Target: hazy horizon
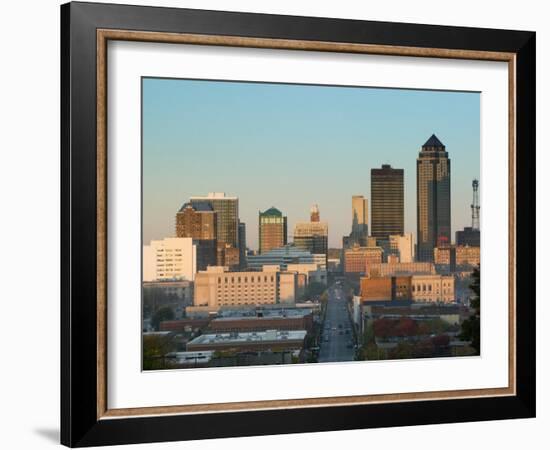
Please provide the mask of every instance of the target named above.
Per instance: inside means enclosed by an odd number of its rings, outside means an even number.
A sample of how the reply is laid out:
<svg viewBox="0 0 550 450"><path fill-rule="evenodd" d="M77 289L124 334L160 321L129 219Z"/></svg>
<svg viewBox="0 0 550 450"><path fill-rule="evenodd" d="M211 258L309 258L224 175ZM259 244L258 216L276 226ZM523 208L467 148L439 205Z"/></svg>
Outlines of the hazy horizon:
<svg viewBox="0 0 550 450"><path fill-rule="evenodd" d="M405 170L405 232L416 234L416 160L422 144L434 133L443 142L451 160L451 201L452 239L455 231L471 224L471 181L480 175L480 93L328 86L143 78L143 243L175 235L175 214L191 196L205 195L209 192L220 192L239 197L240 220L246 224L247 247L258 249L258 213L274 206L288 217L289 243L296 222L308 221L310 206L315 203L319 205L321 220L329 223L329 247L342 247L342 237L351 231L351 195L364 195L368 200L370 233L370 169L386 164Z"/></svg>

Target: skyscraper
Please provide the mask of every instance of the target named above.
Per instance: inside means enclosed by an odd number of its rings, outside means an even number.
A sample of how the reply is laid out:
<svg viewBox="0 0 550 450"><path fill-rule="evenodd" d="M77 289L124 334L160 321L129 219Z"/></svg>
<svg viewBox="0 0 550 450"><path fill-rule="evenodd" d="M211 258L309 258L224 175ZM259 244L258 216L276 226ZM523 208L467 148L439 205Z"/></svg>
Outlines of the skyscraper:
<svg viewBox="0 0 550 450"><path fill-rule="evenodd" d="M176 238L192 238L196 246L196 262L198 270L205 270L208 266L217 264L216 248L217 244L217 214L209 203L205 202L196 202L192 204L188 202L184 204L176 214Z"/></svg>
<svg viewBox="0 0 550 450"><path fill-rule="evenodd" d="M303 250L306 250L313 254L323 254L325 257L325 266L326 266L328 251L328 223L319 221L311 221L309 222L299 222L295 224L293 242L296 247ZM317 209L317 217L320 221L319 211Z"/></svg>
<svg viewBox="0 0 550 450"><path fill-rule="evenodd" d="M390 165L385 164L380 168L371 169L371 235L379 239L388 240L390 235L402 235L404 232L404 170L392 168Z"/></svg>
<svg viewBox="0 0 550 450"><path fill-rule="evenodd" d="M358 236L368 235L368 202L366 198L362 195L353 195L352 198L352 235Z"/></svg>
<svg viewBox="0 0 550 450"><path fill-rule="evenodd" d="M202 203L208 203L216 213L217 223L217 240L238 248L238 240L239 204L238 198L226 196L225 193L215 192L203 197L190 197L191 204Z"/></svg>
<svg viewBox="0 0 550 450"><path fill-rule="evenodd" d="M351 233L347 236L343 236L343 249L350 248L357 245L366 247L368 238L368 200L362 195L352 195L352 222Z"/></svg>
<svg viewBox="0 0 550 450"><path fill-rule="evenodd" d="M433 250L436 246L451 245L451 195L450 188L451 166L445 147L436 136L432 135L422 147L417 160L417 260L422 261L433 261Z"/></svg>
<svg viewBox="0 0 550 450"><path fill-rule="evenodd" d="M247 253L246 240L246 224L242 222L239 222L239 256L240 268L242 269L246 268L247 264L246 253Z"/></svg>
<svg viewBox="0 0 550 450"><path fill-rule="evenodd" d="M199 240L212 240L217 238L217 232L216 213L212 208L210 204L206 202L196 202L193 204L186 202L176 214L176 236L181 238L188 237Z"/></svg>
<svg viewBox="0 0 550 450"><path fill-rule="evenodd" d="M277 208L272 207L263 212L259 212L259 254L264 253L272 249L284 246L287 242L287 217L282 214Z"/></svg>

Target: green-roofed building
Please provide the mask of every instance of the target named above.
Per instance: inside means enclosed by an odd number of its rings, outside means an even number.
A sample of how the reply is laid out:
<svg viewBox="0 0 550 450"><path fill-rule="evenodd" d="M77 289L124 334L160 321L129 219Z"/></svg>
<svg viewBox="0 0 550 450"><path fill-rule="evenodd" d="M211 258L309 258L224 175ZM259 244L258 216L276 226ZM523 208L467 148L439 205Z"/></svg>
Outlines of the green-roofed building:
<svg viewBox="0 0 550 450"><path fill-rule="evenodd" d="M281 211L274 207L272 207L263 212L259 211L259 254L270 251L272 249L282 247L287 244L287 217L283 215Z"/></svg>

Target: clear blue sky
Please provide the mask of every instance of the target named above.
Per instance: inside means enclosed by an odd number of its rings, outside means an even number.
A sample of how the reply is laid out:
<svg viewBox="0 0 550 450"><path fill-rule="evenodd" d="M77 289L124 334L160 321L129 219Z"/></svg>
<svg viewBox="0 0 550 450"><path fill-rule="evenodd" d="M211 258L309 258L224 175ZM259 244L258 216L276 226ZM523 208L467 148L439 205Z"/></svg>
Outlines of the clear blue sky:
<svg viewBox="0 0 550 450"><path fill-rule="evenodd" d="M370 217L370 169L388 163L397 168L403 168L405 175L405 231L416 233L416 158L423 143L434 133L446 145L451 164L452 232L470 224L471 180L480 176L480 94L472 93L349 87L143 78L143 242L174 235L175 213L189 197L216 191L239 197L240 217L247 227L247 245L257 249L258 231L258 211L274 206L288 216L289 235L296 221L309 220L309 210L312 203L319 204L321 220L329 222L329 246L341 248L341 238L351 230L351 195L362 194L369 198L369 221Z"/></svg>

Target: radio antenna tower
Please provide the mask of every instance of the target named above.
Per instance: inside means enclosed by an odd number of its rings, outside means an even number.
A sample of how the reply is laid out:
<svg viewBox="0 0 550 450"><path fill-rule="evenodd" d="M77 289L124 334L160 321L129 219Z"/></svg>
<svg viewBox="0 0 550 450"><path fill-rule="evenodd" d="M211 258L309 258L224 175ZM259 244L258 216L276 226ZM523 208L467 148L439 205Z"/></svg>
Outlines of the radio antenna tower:
<svg viewBox="0 0 550 450"><path fill-rule="evenodd" d="M471 205L472 217L472 230L479 230L480 223L479 222L479 213L480 209L479 202L479 193L478 195L479 182L476 178L472 181L473 195L473 200Z"/></svg>

